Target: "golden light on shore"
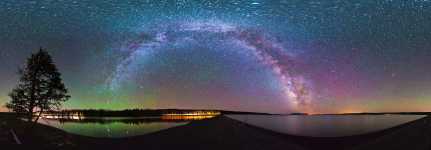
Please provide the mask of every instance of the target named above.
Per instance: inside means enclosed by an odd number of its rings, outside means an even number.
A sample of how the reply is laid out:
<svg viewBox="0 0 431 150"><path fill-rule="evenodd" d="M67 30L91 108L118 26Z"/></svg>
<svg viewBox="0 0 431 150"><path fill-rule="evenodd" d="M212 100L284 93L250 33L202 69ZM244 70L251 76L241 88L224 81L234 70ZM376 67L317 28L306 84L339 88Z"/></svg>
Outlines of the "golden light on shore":
<svg viewBox="0 0 431 150"><path fill-rule="evenodd" d="M162 116L216 116L221 114L220 112L216 111L193 111L195 112L181 113L171 113L165 114Z"/></svg>
<svg viewBox="0 0 431 150"><path fill-rule="evenodd" d="M221 115L221 113L217 111L192 111L194 112L180 113L170 113L162 115L161 119L164 120L198 120L209 119L215 117L219 115Z"/></svg>
<svg viewBox="0 0 431 150"><path fill-rule="evenodd" d="M51 119L67 119L80 120L85 118L83 114L81 113L72 113L68 114L42 114L41 116L42 118Z"/></svg>
<svg viewBox="0 0 431 150"><path fill-rule="evenodd" d="M189 112L179 113L170 113L164 114L160 116L160 119L165 120L200 120L212 118L216 116L221 115L221 112L217 111L187 111ZM83 113L75 112L71 113L45 113L41 115L42 118L47 119L61 119L80 120L85 119L85 117Z"/></svg>
<svg viewBox="0 0 431 150"><path fill-rule="evenodd" d="M200 120L209 119L217 116L206 115L202 116L194 115L196 116L178 115L165 115L160 117L162 118L160 119L165 120Z"/></svg>

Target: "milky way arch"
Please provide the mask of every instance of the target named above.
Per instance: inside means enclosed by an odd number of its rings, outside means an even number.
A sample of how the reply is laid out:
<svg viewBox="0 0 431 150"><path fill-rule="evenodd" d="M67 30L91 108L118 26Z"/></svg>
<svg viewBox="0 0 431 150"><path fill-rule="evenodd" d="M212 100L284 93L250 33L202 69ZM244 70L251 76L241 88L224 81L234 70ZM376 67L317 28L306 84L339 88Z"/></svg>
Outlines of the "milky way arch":
<svg viewBox="0 0 431 150"><path fill-rule="evenodd" d="M131 72L135 71L136 67L134 62L148 57L151 52L169 43L177 42L181 40L185 41L189 38L198 38L200 37L186 36L178 38L175 34L184 33L191 35L202 33L207 34L215 34L223 39L227 39L238 46L243 47L251 52L257 59L260 63L270 68L279 81L282 86L282 93L284 97L293 107L310 110L309 106L311 99L311 91L308 84L303 77L297 75L293 75L291 67L294 62L294 57L288 54L281 44L275 42L257 30L242 28L222 23L212 22L194 22L192 23L182 23L166 26L161 30L141 32L138 38L126 44L120 50L127 55L118 63L112 75L107 81L108 87L112 90L119 88L123 81L129 78Z"/></svg>

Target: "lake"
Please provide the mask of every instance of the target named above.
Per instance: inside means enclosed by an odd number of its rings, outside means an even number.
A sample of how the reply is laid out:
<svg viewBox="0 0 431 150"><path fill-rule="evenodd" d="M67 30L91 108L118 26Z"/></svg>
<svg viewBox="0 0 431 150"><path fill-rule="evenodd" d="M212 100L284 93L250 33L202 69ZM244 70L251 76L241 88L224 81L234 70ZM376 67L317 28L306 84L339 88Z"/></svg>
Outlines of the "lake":
<svg viewBox="0 0 431 150"><path fill-rule="evenodd" d="M227 115L231 118L248 124L277 132L293 135L313 137L340 137L370 133L390 128L425 117L425 115L307 115L288 115L284 116L278 115Z"/></svg>
<svg viewBox="0 0 431 150"><path fill-rule="evenodd" d="M186 124L193 120L197 120L208 119L214 116L164 116L162 117L144 117L140 118L128 117L105 117L101 118L99 117L80 119L54 119L40 118L39 123L47 125L64 130L64 131L75 134L93 137L101 137L116 138L127 137L132 136L143 135L155 132L177 126L185 125Z"/></svg>
<svg viewBox="0 0 431 150"><path fill-rule="evenodd" d="M286 116L278 115L228 115L228 117L244 122L251 125L282 133L293 135L313 137L338 137L365 134L370 133L389 128L425 117L425 115L307 115L290 115ZM185 125L194 120L208 119L214 116L167 116L163 117L145 117L141 118L127 117L113 117L74 119L53 119L41 118L39 122L40 123L58 128L70 133L93 137L101 137L116 138L143 135L159 131L178 126Z"/></svg>

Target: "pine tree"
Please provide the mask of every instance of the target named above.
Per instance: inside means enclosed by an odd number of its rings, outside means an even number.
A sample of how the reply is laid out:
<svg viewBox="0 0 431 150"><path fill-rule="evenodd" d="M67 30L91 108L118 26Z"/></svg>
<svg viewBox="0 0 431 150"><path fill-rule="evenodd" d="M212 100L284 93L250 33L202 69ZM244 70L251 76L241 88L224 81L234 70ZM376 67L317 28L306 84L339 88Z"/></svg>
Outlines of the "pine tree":
<svg viewBox="0 0 431 150"><path fill-rule="evenodd" d="M51 57L48 52L41 48L38 52L31 55L27 60L26 64L24 68L20 69L18 73L20 76L19 82L16 88L14 88L10 94L11 101L6 104L6 107L20 115L25 115L30 122L33 121L33 117L36 116L35 123L43 112L56 110L60 109L62 103L68 100L70 97L66 88L61 78L61 74L60 74ZM37 111L40 114L35 115Z"/></svg>

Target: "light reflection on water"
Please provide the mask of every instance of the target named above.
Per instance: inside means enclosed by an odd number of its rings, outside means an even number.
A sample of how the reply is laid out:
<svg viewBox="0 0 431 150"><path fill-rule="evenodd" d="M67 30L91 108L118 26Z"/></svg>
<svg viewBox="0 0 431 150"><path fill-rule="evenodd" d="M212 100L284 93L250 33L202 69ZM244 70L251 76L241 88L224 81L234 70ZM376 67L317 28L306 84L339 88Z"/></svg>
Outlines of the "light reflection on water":
<svg viewBox="0 0 431 150"><path fill-rule="evenodd" d="M53 119L41 118L39 123L55 127L63 130L70 133L87 136L94 137L107 137L116 138L133 136L142 135L158 131L177 126L184 125L188 123L193 120L197 120L208 119L214 116L163 116L161 117L146 117L142 118L124 117L109 117L97 118L73 119Z"/></svg>
<svg viewBox="0 0 431 150"><path fill-rule="evenodd" d="M293 135L316 137L338 137L356 135L370 133L389 128L425 117L425 115L325 115L297 116L293 115L289 116L263 115L229 115L228 117L256 126L282 133Z"/></svg>

